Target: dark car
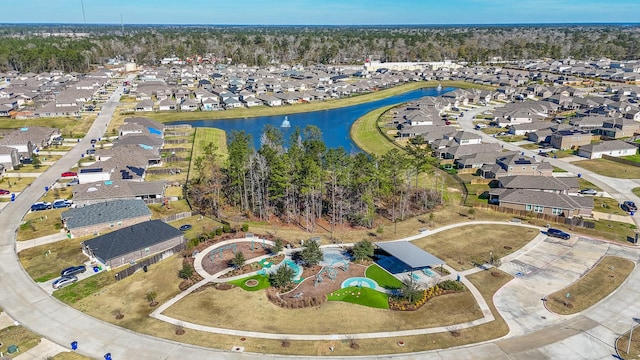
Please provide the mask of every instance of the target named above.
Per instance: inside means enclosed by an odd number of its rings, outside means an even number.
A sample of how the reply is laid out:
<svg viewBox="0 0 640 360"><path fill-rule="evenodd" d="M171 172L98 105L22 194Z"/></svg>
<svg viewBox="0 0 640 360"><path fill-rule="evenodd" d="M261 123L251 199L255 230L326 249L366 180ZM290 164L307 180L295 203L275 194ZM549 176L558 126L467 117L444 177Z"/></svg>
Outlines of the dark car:
<svg viewBox="0 0 640 360"><path fill-rule="evenodd" d="M10 194L10 191L9 190L1 189L0 190L0 195L6 195Z"/></svg>
<svg viewBox="0 0 640 360"><path fill-rule="evenodd" d="M558 229L553 228L549 228L548 230L547 228L547 235L550 236L559 238L567 240L570 239L570 234L567 233Z"/></svg>
<svg viewBox="0 0 640 360"><path fill-rule="evenodd" d="M52 208L52 204L47 202L36 202L38 203L34 203L31 207L31 211L38 211L50 209Z"/></svg>
<svg viewBox="0 0 640 360"><path fill-rule="evenodd" d="M90 155L95 154L96 150L94 149L87 149L86 152L87 155Z"/></svg>
<svg viewBox="0 0 640 360"><path fill-rule="evenodd" d="M181 226L180 226L179 230L182 231L187 231L191 229L192 227L192 225L190 224L185 224Z"/></svg>
<svg viewBox="0 0 640 360"><path fill-rule="evenodd" d="M75 276L64 276L57 279L51 284L54 289L58 289L63 287L74 283L78 281L78 278Z"/></svg>
<svg viewBox="0 0 640 360"><path fill-rule="evenodd" d="M75 275L80 273L84 273L86 270L86 266L82 265L78 266L74 266L66 268L60 272L62 277Z"/></svg>
<svg viewBox="0 0 640 360"><path fill-rule="evenodd" d="M98 140L94 138L90 140L91 145L92 144L96 144Z"/></svg>
<svg viewBox="0 0 640 360"><path fill-rule="evenodd" d="M31 158L24 158L19 161L23 164L33 164L33 159Z"/></svg>
<svg viewBox="0 0 640 360"><path fill-rule="evenodd" d="M624 201L621 205L621 207L624 211L629 212L634 212L638 210L637 207L633 201Z"/></svg>

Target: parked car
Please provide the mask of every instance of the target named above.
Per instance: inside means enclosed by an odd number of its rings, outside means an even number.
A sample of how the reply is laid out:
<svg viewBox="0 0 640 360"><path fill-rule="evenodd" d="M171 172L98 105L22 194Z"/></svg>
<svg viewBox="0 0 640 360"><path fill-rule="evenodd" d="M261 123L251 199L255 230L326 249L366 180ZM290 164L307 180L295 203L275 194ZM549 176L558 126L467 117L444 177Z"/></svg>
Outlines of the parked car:
<svg viewBox="0 0 640 360"><path fill-rule="evenodd" d="M10 194L10 191L9 190L1 189L0 190L0 195L6 195Z"/></svg>
<svg viewBox="0 0 640 360"><path fill-rule="evenodd" d="M70 276L64 276L57 279L51 284L54 289L58 289L63 287L74 283L78 281L78 278L74 275Z"/></svg>
<svg viewBox="0 0 640 360"><path fill-rule="evenodd" d="M95 154L95 149L87 149L86 152L87 155L90 155Z"/></svg>
<svg viewBox="0 0 640 360"><path fill-rule="evenodd" d="M79 179L74 179L66 183L66 186L73 186L79 184Z"/></svg>
<svg viewBox="0 0 640 360"><path fill-rule="evenodd" d="M31 211L38 211L50 209L52 208L52 204L48 202L35 202L31 207Z"/></svg>
<svg viewBox="0 0 640 360"><path fill-rule="evenodd" d="M33 159L31 158L24 158L19 161L23 164L33 164Z"/></svg>
<svg viewBox="0 0 640 360"><path fill-rule="evenodd" d="M621 205L621 207L624 211L629 212L634 212L638 210L637 207L633 201L624 201Z"/></svg>
<svg viewBox="0 0 640 360"><path fill-rule="evenodd" d="M96 144L98 140L94 138L90 140L91 145L92 144Z"/></svg>
<svg viewBox="0 0 640 360"><path fill-rule="evenodd" d="M580 189L580 194L587 195L597 195L598 191L594 189L582 189L581 191Z"/></svg>
<svg viewBox="0 0 640 360"><path fill-rule="evenodd" d="M570 234L567 233L558 229L552 228L548 228L547 231L547 235L550 236L559 238L567 240L570 239Z"/></svg>
<svg viewBox="0 0 640 360"><path fill-rule="evenodd" d="M80 266L74 266L66 268L61 271L61 276L63 277L68 276L72 276L80 273L84 273L86 270L86 266L82 265L78 265Z"/></svg>
<svg viewBox="0 0 640 360"><path fill-rule="evenodd" d="M53 208L55 209L60 208L64 208L69 207L72 205L72 201L68 200L57 200L53 202L52 207Z"/></svg>
<svg viewBox="0 0 640 360"><path fill-rule="evenodd" d="M76 172L68 171L67 172L63 172L61 175L61 177L76 177L77 175L77 173Z"/></svg>

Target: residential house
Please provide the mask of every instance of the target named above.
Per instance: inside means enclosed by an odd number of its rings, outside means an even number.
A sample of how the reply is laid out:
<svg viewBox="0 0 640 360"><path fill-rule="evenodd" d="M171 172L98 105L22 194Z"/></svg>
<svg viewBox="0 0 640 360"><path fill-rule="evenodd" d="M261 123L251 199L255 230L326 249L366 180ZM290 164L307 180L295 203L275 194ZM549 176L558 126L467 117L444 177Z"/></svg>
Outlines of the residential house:
<svg viewBox="0 0 640 360"><path fill-rule="evenodd" d="M0 146L5 146L15 148L19 154L28 157L37 149L50 145L52 140L60 135L59 129L36 126L30 126L17 129L6 135L0 141Z"/></svg>
<svg viewBox="0 0 640 360"><path fill-rule="evenodd" d="M105 231L109 231L120 228L151 220L151 212L144 201L140 199L115 199L117 200L106 201L70 209L61 213L61 218L64 226L72 237L77 237L89 235L97 235Z"/></svg>
<svg viewBox="0 0 640 360"><path fill-rule="evenodd" d="M120 229L83 242L82 247L83 251L92 261L96 261L104 265L108 270L116 268L155 254L171 255L175 252L180 251L184 248L185 242L184 234L179 230L159 220L151 220Z"/></svg>
<svg viewBox="0 0 640 360"><path fill-rule="evenodd" d="M0 164L3 168L3 172L6 169L12 170L20 163L20 159L17 148L6 146L0 146Z"/></svg>
<svg viewBox="0 0 640 360"><path fill-rule="evenodd" d="M137 103L135 110L137 112L149 112L153 111L154 106L154 102L152 100L148 99L149 100L143 100Z"/></svg>
<svg viewBox="0 0 640 360"><path fill-rule="evenodd" d="M584 216L591 217L593 209L593 198L584 196L574 196L561 193L543 191L527 189L495 189L490 192L490 198L495 199L501 207L532 212L542 214L569 217Z"/></svg>
<svg viewBox="0 0 640 360"><path fill-rule="evenodd" d="M175 111L177 108L177 102L173 100L168 98L161 100L158 104L158 110L161 111Z"/></svg>
<svg viewBox="0 0 640 360"><path fill-rule="evenodd" d="M634 135L638 132L640 132L640 123L630 119L622 118L609 118L603 122L603 126L601 128L597 129L597 133L603 137L614 139L617 139L626 137L630 137Z"/></svg>
<svg viewBox="0 0 640 360"><path fill-rule="evenodd" d="M550 139L550 143L554 148L562 150L575 149L581 146L585 145L590 144L593 139L593 136L590 132L582 130L560 130L553 133Z"/></svg>
<svg viewBox="0 0 640 360"><path fill-rule="evenodd" d="M635 155L638 149L636 146L620 140L611 140L597 143L584 145L579 148L578 155L584 157L591 159L597 159L605 155L618 157Z"/></svg>
<svg viewBox="0 0 640 360"><path fill-rule="evenodd" d="M499 179L508 176L520 175L543 176L551 176L553 168L549 162L539 161L536 159L528 157L518 153L512 153L498 157L495 164L487 165L483 166L480 170L482 177L489 179Z"/></svg>
<svg viewBox="0 0 640 360"><path fill-rule="evenodd" d="M131 200L136 199L143 200L146 202L161 202L164 197L164 193L166 186L165 181L153 181L135 182L120 180L109 180L89 183L80 182L80 184L73 186L73 197L74 203L78 208L89 205L117 199L123 200L127 199Z"/></svg>

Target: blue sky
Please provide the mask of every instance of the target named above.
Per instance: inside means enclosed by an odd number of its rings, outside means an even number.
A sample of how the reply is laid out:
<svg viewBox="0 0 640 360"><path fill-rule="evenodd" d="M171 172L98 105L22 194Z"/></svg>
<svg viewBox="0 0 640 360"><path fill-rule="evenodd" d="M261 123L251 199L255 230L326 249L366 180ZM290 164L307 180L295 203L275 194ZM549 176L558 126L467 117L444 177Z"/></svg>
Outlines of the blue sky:
<svg viewBox="0 0 640 360"><path fill-rule="evenodd" d="M0 23L83 23L82 1L84 6L87 23L104 23L119 24L122 18L125 24L211 24L322 25L369 24L374 25L397 24L473 24L611 22L640 22L640 0L417 0L213 0L35 0L11 1L3 0Z"/></svg>

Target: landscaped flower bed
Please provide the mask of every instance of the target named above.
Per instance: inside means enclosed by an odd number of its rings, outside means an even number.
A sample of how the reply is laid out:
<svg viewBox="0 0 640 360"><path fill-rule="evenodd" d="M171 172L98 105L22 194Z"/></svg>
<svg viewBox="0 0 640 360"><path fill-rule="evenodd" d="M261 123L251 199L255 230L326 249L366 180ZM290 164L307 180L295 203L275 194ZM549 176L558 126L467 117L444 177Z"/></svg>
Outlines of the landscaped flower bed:
<svg viewBox="0 0 640 360"><path fill-rule="evenodd" d="M435 297L449 293L453 293L462 291L466 291L466 289L462 283L451 280L447 280L440 283L421 292L421 296L412 302L409 301L400 297L389 297L389 309L400 311L414 311L418 309L429 300Z"/></svg>

